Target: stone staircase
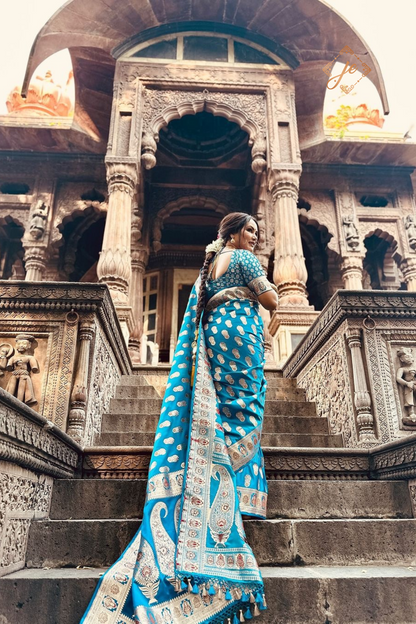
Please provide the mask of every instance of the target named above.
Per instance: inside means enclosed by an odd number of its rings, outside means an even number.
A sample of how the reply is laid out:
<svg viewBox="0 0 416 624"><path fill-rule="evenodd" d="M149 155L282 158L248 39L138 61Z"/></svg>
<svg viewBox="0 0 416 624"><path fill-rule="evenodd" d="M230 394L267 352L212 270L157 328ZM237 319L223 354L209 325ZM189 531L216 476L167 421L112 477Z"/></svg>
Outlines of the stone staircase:
<svg viewBox="0 0 416 624"><path fill-rule="evenodd" d="M303 447L338 448L342 447L342 436L329 434L327 419L317 418L315 403L306 402L304 390L296 386L296 380L283 378L278 370L266 372L268 383L262 439L262 447ZM167 375L153 375L150 368L150 375L142 374L122 377L117 389L115 398L111 399L109 412L103 415L101 434L95 440L96 446L153 446L155 431L158 422Z"/></svg>
<svg viewBox="0 0 416 624"><path fill-rule="evenodd" d="M376 481L363 477L358 480L345 470L336 480L286 479L269 481L268 519L264 521L246 520L245 529L263 573L269 607L256 621L261 624L416 624L416 601L413 597L416 589L416 522L406 481ZM0 579L0 624L77 624L88 604L100 574L117 559L139 527L145 497L146 479L86 479L60 480L55 481L49 519L32 522L28 543L26 568ZM315 406L305 401L304 391L296 387L296 380L284 379L275 371L267 372L268 384L263 444L272 452L274 446L285 447L282 452L300 453L314 462L318 446L332 458L345 454L340 436L330 435L325 421L316 416ZM155 371L141 371L139 375L122 378L108 413L103 418L103 430L96 442L102 452L113 452L115 444L126 446L130 453L140 453L144 445L152 444L166 376L157 375Z"/></svg>

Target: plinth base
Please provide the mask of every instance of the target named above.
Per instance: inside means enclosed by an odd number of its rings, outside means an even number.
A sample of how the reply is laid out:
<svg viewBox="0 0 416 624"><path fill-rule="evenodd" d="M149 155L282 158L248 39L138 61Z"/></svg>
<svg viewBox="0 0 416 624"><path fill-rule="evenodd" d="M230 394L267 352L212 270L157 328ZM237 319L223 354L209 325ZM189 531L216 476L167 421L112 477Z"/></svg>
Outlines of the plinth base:
<svg viewBox="0 0 416 624"><path fill-rule="evenodd" d="M303 307L279 308L274 312L269 324L268 330L273 339L273 345L275 353L275 360L280 368L286 361L300 342L308 330L320 313L311 309Z"/></svg>

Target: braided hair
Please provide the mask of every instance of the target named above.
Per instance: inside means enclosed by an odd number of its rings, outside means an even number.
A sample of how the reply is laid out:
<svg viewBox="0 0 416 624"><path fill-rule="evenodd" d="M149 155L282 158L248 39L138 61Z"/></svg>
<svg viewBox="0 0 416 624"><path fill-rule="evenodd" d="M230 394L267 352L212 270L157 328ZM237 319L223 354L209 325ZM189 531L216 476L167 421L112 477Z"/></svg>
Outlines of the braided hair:
<svg viewBox="0 0 416 624"><path fill-rule="evenodd" d="M220 223L218 231L218 238L223 239L223 248L227 243L233 234L237 234L247 225L249 221L253 219L258 226L256 219L253 216L246 213L238 212L234 212L225 216ZM208 276L209 266L211 261L218 252L211 251L206 254L200 275L200 285L196 310L196 317L195 321L197 330L206 304L206 284Z"/></svg>

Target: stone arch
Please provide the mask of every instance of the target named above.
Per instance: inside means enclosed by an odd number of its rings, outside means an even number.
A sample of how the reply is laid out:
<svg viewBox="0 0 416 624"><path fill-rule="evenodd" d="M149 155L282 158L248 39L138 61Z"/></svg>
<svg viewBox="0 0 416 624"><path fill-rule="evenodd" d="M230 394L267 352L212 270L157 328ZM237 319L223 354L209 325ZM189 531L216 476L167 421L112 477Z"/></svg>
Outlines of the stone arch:
<svg viewBox="0 0 416 624"><path fill-rule="evenodd" d="M24 279L24 273L23 262L24 251L22 243L22 239L27 225L21 217L21 215L16 216L11 214L2 215L0 219L0 279Z"/></svg>
<svg viewBox="0 0 416 624"><path fill-rule="evenodd" d="M397 240L393 234L373 224L368 224L367 231L361 230L366 251L363 261L363 268L365 272L364 278L365 286L377 289L398 289L403 281L399 270L399 266L403 257L398 251L399 246Z"/></svg>
<svg viewBox="0 0 416 624"><path fill-rule="evenodd" d="M329 276L328 267L328 243L331 236L326 226L322 225L315 219L309 219L304 215L299 215L301 239L306 266L308 274L307 289L310 303L314 306L316 310L321 310L329 299L330 295L328 289Z"/></svg>
<svg viewBox="0 0 416 624"><path fill-rule="evenodd" d="M152 232L153 244L153 250L156 252L160 250L163 225L164 220L170 216L174 212L182 210L184 208L211 209L223 216L229 212L229 208L225 204L218 202L215 198L207 196L196 195L194 196L184 196L170 202L163 208L159 210L154 220Z"/></svg>
<svg viewBox="0 0 416 624"><path fill-rule="evenodd" d="M53 228L51 240L52 246L56 249L60 247L64 242L62 233L66 225L83 215L89 217L93 214L106 214L108 206L106 201L102 202L85 200L78 200L75 204L76 207L69 213L59 214L57 216Z"/></svg>
<svg viewBox="0 0 416 624"><path fill-rule="evenodd" d="M260 173L266 169L266 144L267 122L265 97L261 94L217 92L211 92L206 90L195 92L176 90L167 90L159 91L148 89L145 92L143 107L143 131L141 153L142 165L147 169L153 168L156 163L157 142L161 128L168 125L170 121L181 118L185 115L193 115L204 111L224 118L239 125L248 134L252 157L252 168L255 173Z"/></svg>
<svg viewBox="0 0 416 624"><path fill-rule="evenodd" d="M74 270L77 258L79 242L89 229L105 218L107 205L103 202L101 203L95 202L85 203L89 204L82 209L74 210L62 220L58 227L60 233L59 258L59 264L64 275L65 279L69 279ZM77 219L80 222L76 223Z"/></svg>

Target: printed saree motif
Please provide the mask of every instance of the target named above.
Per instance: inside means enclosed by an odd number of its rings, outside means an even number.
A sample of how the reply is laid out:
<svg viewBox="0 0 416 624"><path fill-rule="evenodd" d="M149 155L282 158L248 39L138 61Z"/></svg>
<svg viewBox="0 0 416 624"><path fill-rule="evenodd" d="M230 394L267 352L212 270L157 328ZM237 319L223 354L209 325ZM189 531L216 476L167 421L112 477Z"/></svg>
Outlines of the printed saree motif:
<svg viewBox="0 0 416 624"><path fill-rule="evenodd" d="M142 524L137 534L116 563L102 577L81 624L176 624L183 621L192 624L237 624L258 615L266 606L261 575L252 551L246 540L241 512L265 517L267 491L260 440L265 390L263 359L262 325L257 304L244 288L236 288L222 300L220 292L201 320L197 345L194 383L191 389L192 348L195 332L195 321L198 281L193 288L185 314L163 402L152 455Z"/></svg>

